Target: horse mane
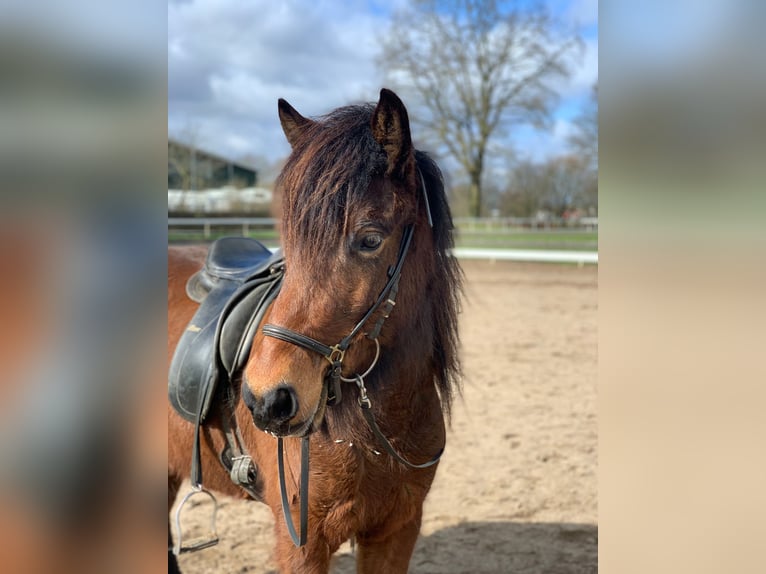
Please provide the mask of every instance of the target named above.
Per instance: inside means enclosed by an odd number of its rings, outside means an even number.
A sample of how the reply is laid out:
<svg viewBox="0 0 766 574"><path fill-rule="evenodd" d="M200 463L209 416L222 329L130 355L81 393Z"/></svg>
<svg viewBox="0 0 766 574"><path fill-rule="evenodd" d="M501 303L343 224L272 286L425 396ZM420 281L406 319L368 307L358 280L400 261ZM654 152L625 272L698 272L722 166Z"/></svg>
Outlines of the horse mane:
<svg viewBox="0 0 766 574"><path fill-rule="evenodd" d="M311 261L302 261L301 265L318 265L346 234L349 215L361 204L373 178L385 174L387 163L385 152L373 137L370 126L375 104L345 106L317 119L309 126L293 150L276 182L276 188L283 193L282 234L290 244L309 244L319 252ZM426 188L433 224L434 253L434 277L429 282L428 300L431 305L431 320L434 326L433 359L434 383L438 391L443 411L449 417L455 390L459 390L460 372L457 319L460 309L460 295L462 291L462 273L456 259L449 254L454 245L452 218L445 192L442 174L434 160L425 152L415 150L415 160ZM426 209L418 190L419 209Z"/></svg>
<svg viewBox="0 0 766 574"><path fill-rule="evenodd" d="M416 150L415 157L418 168L423 177L433 223L434 251L435 263L434 268L436 277L430 284L429 300L432 304L432 308L435 336L434 346L435 382L445 414L450 417L454 391L460 389L461 372L458 349L459 343L457 318L460 311L460 298L462 291L462 271L455 257L449 253L454 246L453 232L454 228L451 213L444 188L442 173L435 161L427 153Z"/></svg>

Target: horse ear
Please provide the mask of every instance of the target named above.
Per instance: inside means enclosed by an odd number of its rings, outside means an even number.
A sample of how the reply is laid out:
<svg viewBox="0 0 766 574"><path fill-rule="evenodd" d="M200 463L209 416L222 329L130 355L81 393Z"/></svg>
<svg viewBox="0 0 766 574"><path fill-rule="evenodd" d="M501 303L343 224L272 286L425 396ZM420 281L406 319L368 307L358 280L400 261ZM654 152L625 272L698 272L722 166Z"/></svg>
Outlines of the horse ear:
<svg viewBox="0 0 766 574"><path fill-rule="evenodd" d="M298 112L285 100L281 98L278 101L278 111L281 124L284 133L290 145L294 148L300 136L307 128L315 123L314 121L304 117Z"/></svg>
<svg viewBox="0 0 766 574"><path fill-rule="evenodd" d="M372 117L371 126L373 137L383 148L387 156L387 175L404 178L406 166L413 156L413 148L411 139L408 115L405 106L397 95L390 90L383 88L380 93L380 98Z"/></svg>

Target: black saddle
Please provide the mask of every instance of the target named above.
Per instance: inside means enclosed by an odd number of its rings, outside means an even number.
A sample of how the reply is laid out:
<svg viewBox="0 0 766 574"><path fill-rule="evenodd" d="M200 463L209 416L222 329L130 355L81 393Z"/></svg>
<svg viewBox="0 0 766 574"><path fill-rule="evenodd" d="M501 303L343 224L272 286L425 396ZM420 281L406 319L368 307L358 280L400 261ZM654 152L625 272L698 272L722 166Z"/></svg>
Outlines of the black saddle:
<svg viewBox="0 0 766 574"><path fill-rule="evenodd" d="M187 295L201 304L178 342L169 370L169 399L175 410L190 422L202 422L208 414L215 392L223 386L230 388L233 379L244 366L249 355L253 338L266 310L279 291L284 273L284 260L280 251L273 253L259 242L248 238L232 237L217 240L210 247L204 267L189 279L186 286Z"/></svg>
<svg viewBox="0 0 766 574"><path fill-rule="evenodd" d="M204 267L189 279L186 286L187 295L193 300L201 303L211 290L221 286L228 285L241 284L248 278L258 274L271 265L274 256L268 248L256 240L244 237L226 237L214 241L210 246Z"/></svg>

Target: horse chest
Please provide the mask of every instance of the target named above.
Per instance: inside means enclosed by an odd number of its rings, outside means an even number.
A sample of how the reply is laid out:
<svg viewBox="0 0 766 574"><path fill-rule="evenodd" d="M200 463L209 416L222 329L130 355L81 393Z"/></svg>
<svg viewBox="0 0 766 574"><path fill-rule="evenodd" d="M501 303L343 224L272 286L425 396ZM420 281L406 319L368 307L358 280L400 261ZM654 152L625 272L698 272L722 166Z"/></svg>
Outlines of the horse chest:
<svg viewBox="0 0 766 574"><path fill-rule="evenodd" d="M412 480L412 473L392 473L385 459L377 460L378 455L367 455L362 453L363 447L346 442L333 445L334 454L327 459L332 461L330 466L319 468L312 472L312 492L318 512L317 519L323 523L323 532L337 534L339 544L356 533L369 531L381 523L404 523L411 519L416 509L425 497L428 487Z"/></svg>

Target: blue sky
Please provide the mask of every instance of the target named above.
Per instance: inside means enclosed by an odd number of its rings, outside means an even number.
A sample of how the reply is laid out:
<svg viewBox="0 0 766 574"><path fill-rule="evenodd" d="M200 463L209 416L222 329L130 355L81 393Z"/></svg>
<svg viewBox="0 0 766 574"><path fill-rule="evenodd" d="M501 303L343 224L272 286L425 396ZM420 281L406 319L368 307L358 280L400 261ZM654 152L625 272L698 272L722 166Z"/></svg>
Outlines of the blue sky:
<svg viewBox="0 0 766 574"><path fill-rule="evenodd" d="M380 36L386 29L391 12L407 0L290 0L282 2L259 0L171 0L168 6L168 129L171 136L194 139L197 146L234 159L247 155L264 156L272 162L290 153L277 119L277 98L284 97L304 115L320 115L347 103L375 100L384 82L383 73L376 64ZM565 22L579 26L585 42L585 51L571 78L559 86L562 98L550 130L542 132L520 126L514 129L511 138L518 157L538 160L565 152L572 119L578 114L598 76L598 29L597 0L549 0L548 4Z"/></svg>

